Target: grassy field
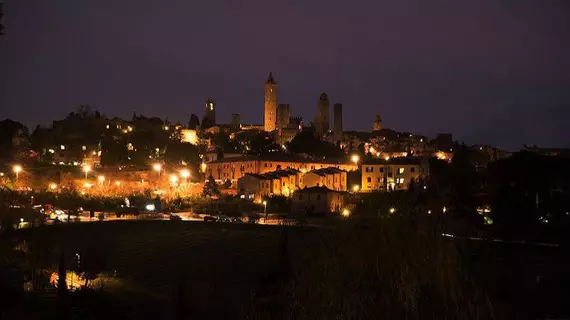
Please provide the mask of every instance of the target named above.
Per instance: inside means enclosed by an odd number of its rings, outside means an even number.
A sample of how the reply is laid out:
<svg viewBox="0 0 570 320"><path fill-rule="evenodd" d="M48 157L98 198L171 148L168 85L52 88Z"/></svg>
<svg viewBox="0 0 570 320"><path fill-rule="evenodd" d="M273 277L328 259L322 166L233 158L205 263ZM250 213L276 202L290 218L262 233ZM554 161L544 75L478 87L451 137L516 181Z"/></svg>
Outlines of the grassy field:
<svg viewBox="0 0 570 320"><path fill-rule="evenodd" d="M167 303L173 299L180 284L183 285L185 296L193 313L214 318L243 314L251 303L252 294L264 287L264 280L278 270L280 241L283 227L275 226L194 223L167 221L119 221L53 226L32 230L23 230L20 237L36 244L65 250L68 267L74 263L75 253L80 253L85 260L91 252L98 251L98 255L104 254L104 271L108 274L116 273L122 284L120 288L110 287L111 291L121 290ZM290 253L294 261L301 261L302 249L310 247L311 239L316 236L313 229L289 228ZM54 267L58 260L57 252L51 254Z"/></svg>
<svg viewBox="0 0 570 320"><path fill-rule="evenodd" d="M541 248L529 246L474 242L454 243L447 239L407 233L405 225L390 222L364 227L341 228L337 230L287 227L289 257L293 268L303 271L293 288L296 300L309 301L303 307L307 318L328 318L320 309L331 301L337 301L335 314L344 314L343 318L353 318L346 311L361 306L364 314L384 314L386 307L406 301L415 301L413 309L397 308L389 311L409 318L409 314L428 312L435 314L450 311L443 301L452 298L458 309L475 304L469 294L476 291L483 308L460 318L487 319L486 298L492 305L495 319L512 318L523 319L550 316L568 316L570 311L563 300L570 292L570 278L566 271L570 265L563 248ZM281 269L283 227L277 226L196 223L169 221L117 221L53 226L19 231L17 236L32 245L54 248L46 260L55 269L60 248L66 253L68 267L72 265L76 252L86 259L95 252L104 258L102 270L110 276L116 273L117 285L110 285L104 289L115 297L140 301L138 315L143 318L166 318L178 296L176 292L182 288L184 301L194 318L242 318L254 314L258 306L273 295L274 277ZM354 300L346 293L350 293L369 294L369 301ZM371 281L380 281L370 293ZM460 295L447 297L446 293L458 291ZM432 298L425 300L425 293L430 293ZM310 305L316 306L314 310L306 310Z"/></svg>

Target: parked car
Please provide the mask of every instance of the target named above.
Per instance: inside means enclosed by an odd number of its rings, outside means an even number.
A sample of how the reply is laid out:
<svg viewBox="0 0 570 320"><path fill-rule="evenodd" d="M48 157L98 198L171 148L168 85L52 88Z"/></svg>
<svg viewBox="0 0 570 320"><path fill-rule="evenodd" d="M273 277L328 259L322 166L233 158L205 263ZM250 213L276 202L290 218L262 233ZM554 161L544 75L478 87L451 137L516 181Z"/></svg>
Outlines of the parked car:
<svg viewBox="0 0 570 320"><path fill-rule="evenodd" d="M209 215L208 216L204 216L204 222L218 222L219 218L217 216L213 216Z"/></svg>
<svg viewBox="0 0 570 320"><path fill-rule="evenodd" d="M235 223L243 223L243 221L241 217L231 217L230 220L230 222Z"/></svg>
<svg viewBox="0 0 570 320"><path fill-rule="evenodd" d="M170 214L170 220L175 221L182 221L182 218L179 216L174 214Z"/></svg>
<svg viewBox="0 0 570 320"><path fill-rule="evenodd" d="M219 217L218 215L218 222L227 223L231 222L229 217L224 215L220 215Z"/></svg>

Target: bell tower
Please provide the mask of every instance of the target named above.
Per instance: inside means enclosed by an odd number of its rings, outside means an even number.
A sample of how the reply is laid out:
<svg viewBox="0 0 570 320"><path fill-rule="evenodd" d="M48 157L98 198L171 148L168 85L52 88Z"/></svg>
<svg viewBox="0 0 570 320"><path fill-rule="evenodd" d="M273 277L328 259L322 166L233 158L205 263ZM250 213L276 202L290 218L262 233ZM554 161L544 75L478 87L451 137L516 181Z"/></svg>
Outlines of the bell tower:
<svg viewBox="0 0 570 320"><path fill-rule="evenodd" d="M265 85L265 98L264 121L264 130L270 132L276 130L277 112L277 84L274 79L271 71Z"/></svg>

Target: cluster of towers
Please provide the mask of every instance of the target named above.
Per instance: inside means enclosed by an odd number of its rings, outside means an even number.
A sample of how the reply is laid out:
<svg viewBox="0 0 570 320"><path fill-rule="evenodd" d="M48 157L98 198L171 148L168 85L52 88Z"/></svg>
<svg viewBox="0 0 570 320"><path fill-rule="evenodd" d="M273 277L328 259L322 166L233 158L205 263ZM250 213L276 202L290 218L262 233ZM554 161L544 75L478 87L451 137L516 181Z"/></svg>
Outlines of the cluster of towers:
<svg viewBox="0 0 570 320"><path fill-rule="evenodd" d="M265 96L263 129L268 132L277 132L280 138L286 136L290 138L295 135L302 126L302 117L291 117L291 106L288 104L278 104L277 99L277 83L274 78L271 71L265 84ZM327 94L323 92L319 97L317 105L316 115L312 124L316 134L321 136L328 135L336 142L342 140L343 128L343 106L339 103L333 104L333 126L331 131L330 124L330 102ZM210 98L205 103L204 116L202 120L202 128L208 128L216 125L216 102ZM233 130L239 130L241 123L240 114L232 114L230 126ZM375 129L377 127L375 121Z"/></svg>
<svg viewBox="0 0 570 320"><path fill-rule="evenodd" d="M264 121L264 130L270 132L277 130L280 134L283 129L290 128L292 124L297 127L298 123L291 123L291 119L300 120L300 118L290 118L291 109L289 104L277 104L277 84L271 72L265 84L265 98ZM324 135L330 132L330 122L329 118L330 108L330 103L327 94L323 92L320 96L317 105L317 112L313 124L316 133L320 135ZM343 126L342 115L342 104L334 103L333 120L333 127L332 131L333 139L337 141L342 139Z"/></svg>

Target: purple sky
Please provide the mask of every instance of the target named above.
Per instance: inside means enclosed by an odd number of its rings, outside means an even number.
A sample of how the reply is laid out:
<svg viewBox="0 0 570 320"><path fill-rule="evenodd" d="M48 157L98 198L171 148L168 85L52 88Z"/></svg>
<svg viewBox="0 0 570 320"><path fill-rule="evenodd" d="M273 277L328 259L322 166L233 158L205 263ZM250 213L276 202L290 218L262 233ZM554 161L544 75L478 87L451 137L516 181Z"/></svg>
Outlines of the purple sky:
<svg viewBox="0 0 570 320"><path fill-rule="evenodd" d="M326 91L332 103L343 102L345 129L371 130L374 114L381 114L387 127L432 136L439 132L452 132L455 138L471 143L487 143L514 149L525 143L546 146L570 146L570 2L563 0L392 0L351 1L329 0L215 0L199 1L177 0L7 0L5 7L6 34L0 42L0 118L11 118L33 126L61 118L81 104L88 104L108 115L129 117L134 112L187 122L190 113L202 114L203 101L211 95L218 102L217 117L221 122L229 122L231 113L241 113L244 123L262 123L263 101L263 83L271 69L279 85L278 103L291 103L292 113L307 120L314 118L319 92Z"/></svg>

